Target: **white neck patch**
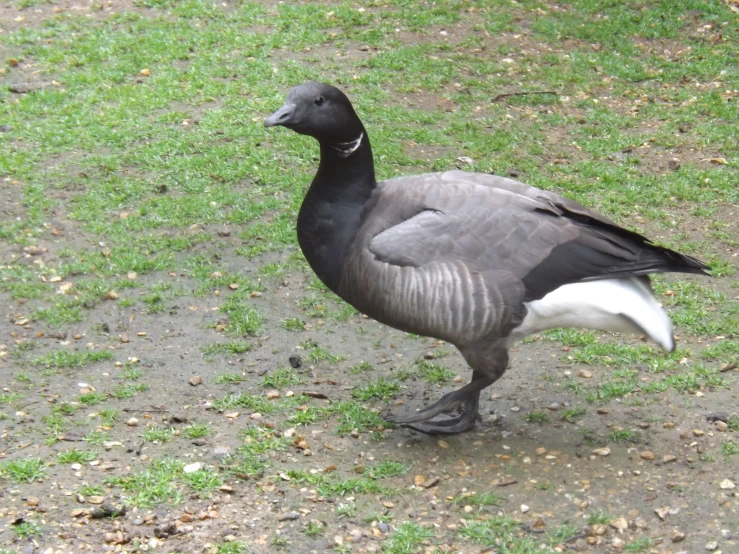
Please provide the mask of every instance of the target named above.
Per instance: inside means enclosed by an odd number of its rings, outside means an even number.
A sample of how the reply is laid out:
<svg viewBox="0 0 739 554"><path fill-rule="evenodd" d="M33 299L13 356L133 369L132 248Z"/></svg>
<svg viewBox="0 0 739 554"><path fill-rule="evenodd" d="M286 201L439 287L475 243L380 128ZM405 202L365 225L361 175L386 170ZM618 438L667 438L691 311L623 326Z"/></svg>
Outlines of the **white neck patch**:
<svg viewBox="0 0 739 554"><path fill-rule="evenodd" d="M330 144L330 147L337 151L341 157L346 158L353 154L360 146L364 135L362 131L357 139L347 142L342 143Z"/></svg>

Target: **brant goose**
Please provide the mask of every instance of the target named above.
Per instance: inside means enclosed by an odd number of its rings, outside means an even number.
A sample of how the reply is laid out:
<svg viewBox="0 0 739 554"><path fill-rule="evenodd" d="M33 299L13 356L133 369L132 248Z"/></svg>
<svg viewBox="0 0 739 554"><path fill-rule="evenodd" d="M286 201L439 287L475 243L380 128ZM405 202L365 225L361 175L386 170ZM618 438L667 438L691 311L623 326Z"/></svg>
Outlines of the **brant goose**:
<svg viewBox="0 0 739 554"><path fill-rule="evenodd" d="M651 243L648 239L564 197L506 178L477 173L450 171L395 178L377 183L369 137L346 95L331 85L309 82L289 90L285 104L264 122L265 127L281 126L315 138L320 144L320 165L300 209L297 221L298 242L313 271L332 291L364 314L402 331L433 337L454 344L472 369L472 382L415 413L390 420L426 433L458 433L472 428L478 418L479 393L502 376L508 366L508 350L513 341L549 328L574 327L645 334L667 351L675 349L671 321L651 291L649 273L671 272L706 274L707 267L697 260Z"/></svg>

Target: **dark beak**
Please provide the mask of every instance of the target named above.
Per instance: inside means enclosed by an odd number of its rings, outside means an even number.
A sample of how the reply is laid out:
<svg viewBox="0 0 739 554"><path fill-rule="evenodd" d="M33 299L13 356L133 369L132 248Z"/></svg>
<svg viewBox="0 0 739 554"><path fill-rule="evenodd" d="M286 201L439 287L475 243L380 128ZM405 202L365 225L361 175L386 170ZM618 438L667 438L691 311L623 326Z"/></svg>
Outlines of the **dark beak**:
<svg viewBox="0 0 739 554"><path fill-rule="evenodd" d="M289 124L292 120L295 111L296 105L291 103L285 103L284 105L264 121L264 126L268 128L276 126Z"/></svg>

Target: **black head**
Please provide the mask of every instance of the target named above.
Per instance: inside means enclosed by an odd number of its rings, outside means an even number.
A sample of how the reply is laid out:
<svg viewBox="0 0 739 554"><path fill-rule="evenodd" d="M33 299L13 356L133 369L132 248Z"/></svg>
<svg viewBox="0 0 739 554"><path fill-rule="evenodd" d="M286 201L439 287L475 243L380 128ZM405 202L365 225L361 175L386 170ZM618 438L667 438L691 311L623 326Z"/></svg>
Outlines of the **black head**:
<svg viewBox="0 0 739 554"><path fill-rule="evenodd" d="M320 142L328 144L343 143L354 140L364 131L363 127L352 106L345 94L335 87L325 84L313 82L307 82L291 89L283 106L263 122L266 128L281 125L301 134L312 136Z"/></svg>

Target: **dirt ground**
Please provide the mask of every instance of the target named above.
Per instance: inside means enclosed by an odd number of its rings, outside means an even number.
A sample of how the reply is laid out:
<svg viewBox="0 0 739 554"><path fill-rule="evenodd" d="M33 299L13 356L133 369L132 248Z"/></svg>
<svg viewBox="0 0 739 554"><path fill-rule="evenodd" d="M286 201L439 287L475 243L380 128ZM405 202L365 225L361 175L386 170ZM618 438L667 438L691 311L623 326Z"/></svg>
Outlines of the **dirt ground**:
<svg viewBox="0 0 739 554"><path fill-rule="evenodd" d="M229 393L263 394L262 377L290 364L290 356L303 356L298 370L305 382L282 389L282 398L310 391L303 404L317 408L351 398L351 390L364 375L350 374L347 369L363 360L376 368L370 377L393 376L417 359L441 350L452 352L443 362L460 377L440 387L412 377L394 402L372 405L384 413L415 409L467 381L470 372L454 349L430 339L410 337L356 314L345 321L307 319L309 329L297 334L281 327L281 321L302 316L297 302L313 280L309 272L297 272L262 282L264 290L252 300L265 317L264 332L250 340L254 349L242 354L204 358L199 348L220 339L216 329L223 297L184 295L168 300L165 312L154 314L104 301L85 311L86 319L56 334L32 322L21 322L31 307L1 292L0 342L6 351L27 340L35 340L34 357L64 345L75 351L109 350L115 359L44 374L43 387L26 390L12 377L27 368L10 354L0 358L0 379L4 394L20 393L24 401L0 417L0 462L36 457L52 461L44 477L25 484L0 477L0 552L34 553L125 552L229 552L222 545L243 540L252 552L321 552L349 545L352 552L380 552L399 523L412 522L432 530L434 536L409 552L496 552L496 548L463 541L457 535L468 513L507 514L522 522L517 533L537 543L559 527L575 528L563 542L545 547L557 551L643 551L664 553L739 552L739 458L722 455L721 446L728 436L715 425L736 413L739 402L739 373L729 368L723 375L730 387L684 392L670 388L645 402L634 402L632 394L601 404L588 404L560 383L571 378L592 384L612 371L606 365L580 365L568 358L568 347L541 337L513 348L509 372L482 396L482 421L473 432L451 437L430 437L404 429L384 429L377 433L336 434L334 416L296 430L279 414L258 414L243 408L221 411L213 403ZM75 493L84 484L104 485L106 478L144 472L154 459L170 457L217 468L243 442L242 429L258 423L276 434L304 436L309 448L295 447L269 453L269 467L260 477L227 477L224 486L207 495L188 494L180 504L164 502L150 509L130 507L123 516L91 518L92 503ZM58 443L44 444L39 431L53 407L88 390L109 390L123 382L121 365L133 360L150 389L114 403L120 413L93 463L72 464L52 463L56 454L70 448L88 448L81 438L91 430L87 422L65 430ZM379 460L394 460L411 467L407 473L382 480L395 494L346 494L342 497L322 497L313 486L289 477L287 469L351 477ZM95 246L95 240L62 214L56 223L65 230L59 235L45 234L39 245L48 250L33 254L14 243L0 243L1 262L59 264L61 251L70 244ZM239 273L258 281L263 258L245 266L243 257L232 256L240 242L231 235L195 248L220 249L224 271ZM140 438L143 426L171 427L176 435L192 422L210 423L214 433L201 439L146 442ZM164 281L183 291L195 287L185 272L155 272L140 276L142 284ZM13 219L24 211L14 184L0 181L4 218ZM502 498L499 506L468 506L464 494L490 492ZM344 359L311 362L306 356L306 341L327 349ZM24 539L11 530L25 519L37 522L43 533ZM24 17L45 18L45 10L73 9L73 2L24 11ZM585 406L586 416L570 422L560 414L574 406ZM701 227L687 214L679 229L699 237ZM702 279L701 284L729 293L737 291L716 278ZM120 505L122 489L105 486L106 502ZM229 385L215 383L223 373L240 373L245 380ZM322 522L325 533L307 537L304 531L308 521ZM631 429L633 441L609 442L609 433ZM337 517L337 504L355 502L356 514ZM523 416L533 411L546 414L546 423L534 424ZM97 408L82 406L76 420L93 419ZM728 205L722 215L739 224L739 211ZM680 345L700 349L702 339L683 337ZM609 515L604 523L588 523L594 512ZM2 5L0 16L18 17L16 9ZM638 338L604 338L633 345L641 344ZM275 260L285 260L290 253L268 255ZM204 226L200 232L217 234L217 229Z"/></svg>

